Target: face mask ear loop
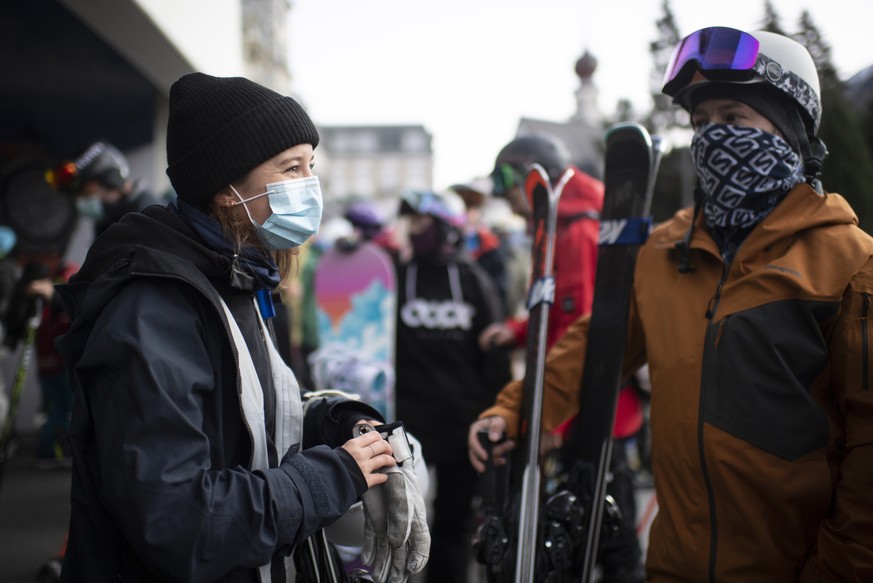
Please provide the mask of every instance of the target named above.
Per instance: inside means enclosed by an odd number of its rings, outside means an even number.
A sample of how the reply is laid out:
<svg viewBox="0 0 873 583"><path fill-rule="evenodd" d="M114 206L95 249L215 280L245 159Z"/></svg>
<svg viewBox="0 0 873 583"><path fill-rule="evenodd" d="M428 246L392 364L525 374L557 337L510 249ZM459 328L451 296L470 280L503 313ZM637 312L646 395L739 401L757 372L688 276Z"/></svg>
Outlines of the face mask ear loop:
<svg viewBox="0 0 873 583"><path fill-rule="evenodd" d="M247 201L242 199L241 195L238 192L233 185L229 185L229 186L240 200L234 202L229 206L235 206L242 205L248 217L253 224L256 224L246 204Z"/></svg>

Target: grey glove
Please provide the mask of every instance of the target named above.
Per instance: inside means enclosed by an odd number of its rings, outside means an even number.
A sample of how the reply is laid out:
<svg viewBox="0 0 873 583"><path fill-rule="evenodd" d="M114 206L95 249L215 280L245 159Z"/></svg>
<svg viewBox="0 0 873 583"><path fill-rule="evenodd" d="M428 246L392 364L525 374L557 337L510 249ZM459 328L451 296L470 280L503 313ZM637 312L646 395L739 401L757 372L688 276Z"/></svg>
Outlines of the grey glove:
<svg viewBox="0 0 873 583"><path fill-rule="evenodd" d="M365 536L362 551L362 561L372 567L373 578L380 583L405 583L409 577L423 570L428 560L430 541L424 499L421 493L415 471L415 460L410 456L400 465L382 470L388 477L388 481L369 489L362 497L365 522ZM402 447L394 447L396 457L399 452L403 456Z"/></svg>

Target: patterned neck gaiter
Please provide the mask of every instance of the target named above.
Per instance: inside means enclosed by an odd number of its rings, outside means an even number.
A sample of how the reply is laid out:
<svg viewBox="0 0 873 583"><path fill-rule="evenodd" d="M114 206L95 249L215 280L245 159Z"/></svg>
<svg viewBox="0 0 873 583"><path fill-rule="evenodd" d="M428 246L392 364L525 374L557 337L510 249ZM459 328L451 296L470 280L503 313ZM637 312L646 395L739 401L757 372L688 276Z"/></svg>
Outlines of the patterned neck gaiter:
<svg viewBox="0 0 873 583"><path fill-rule="evenodd" d="M707 226L726 261L730 262L736 250L751 230L769 214L795 185L803 181L803 166L801 158L784 139L756 128L717 124L708 124L696 131L691 144L691 153L701 188L705 194L703 210Z"/></svg>

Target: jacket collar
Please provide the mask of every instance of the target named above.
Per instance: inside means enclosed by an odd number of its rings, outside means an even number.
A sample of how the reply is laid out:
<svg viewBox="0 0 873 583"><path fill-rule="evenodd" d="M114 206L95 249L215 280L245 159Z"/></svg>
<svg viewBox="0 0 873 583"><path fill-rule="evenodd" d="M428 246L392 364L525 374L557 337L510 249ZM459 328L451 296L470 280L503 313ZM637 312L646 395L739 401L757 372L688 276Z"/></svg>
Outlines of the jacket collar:
<svg viewBox="0 0 873 583"><path fill-rule="evenodd" d="M737 259L741 260L743 255L756 254L761 250L793 236L802 231L827 225L850 224L857 224L858 220L856 215L842 196L834 193L819 194L807 184L803 183L794 187L780 204L758 225L754 228L738 251ZM689 247L712 255L720 259L720 254L717 246L706 229L704 217L699 213L695 221L693 208L689 207L679 211L672 219L654 231L650 239L653 246L659 249L676 249L677 242L683 241L694 220L694 231Z"/></svg>

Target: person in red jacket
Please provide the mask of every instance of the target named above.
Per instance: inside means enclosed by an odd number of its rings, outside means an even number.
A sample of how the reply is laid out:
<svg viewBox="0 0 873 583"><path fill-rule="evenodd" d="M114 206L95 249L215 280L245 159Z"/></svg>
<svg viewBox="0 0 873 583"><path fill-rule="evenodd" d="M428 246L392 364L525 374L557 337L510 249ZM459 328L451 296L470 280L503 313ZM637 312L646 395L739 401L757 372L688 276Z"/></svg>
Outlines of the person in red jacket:
<svg viewBox="0 0 873 583"><path fill-rule="evenodd" d="M549 334L547 344L550 348L570 324L580 316L590 312L593 300L599 226L598 220L603 201L604 183L572 166L568 150L558 139L546 134L537 134L515 138L498 153L493 174L495 196L506 197L514 213L526 218L530 216L530 207L523 189L524 177L530 164L537 163L543 166L552 181L557 180L569 166L575 171L564 188L559 201L554 260L555 284L555 302L549 313ZM485 331L480 339L483 344L524 345L527 325L527 318L508 320Z"/></svg>
<svg viewBox="0 0 873 583"><path fill-rule="evenodd" d="M604 196L604 184L572 164L570 154L563 142L550 134L533 134L519 137L508 143L498 154L492 174L495 196L504 196L515 213L528 218L531 213L530 205L523 188L525 176L533 162L542 165L553 185L569 167L574 173L564 187L559 200L553 269L555 281L555 298L548 315L547 350L553 346L575 320L590 313L593 304L599 233L599 218ZM614 433L618 442L614 448L610 468L613 477L608 490L621 512L618 534L601 543L598 558L604 572L605 581L616 583L643 581L642 555L635 529L636 507L632 472L628 464L626 451L621 442L639 433L643 424L643 404L632 378L620 391ZM488 327L480 336L480 346L525 346L528 320L524 318L511 318ZM544 436L544 449L558 447L572 424L574 417L550 434Z"/></svg>

